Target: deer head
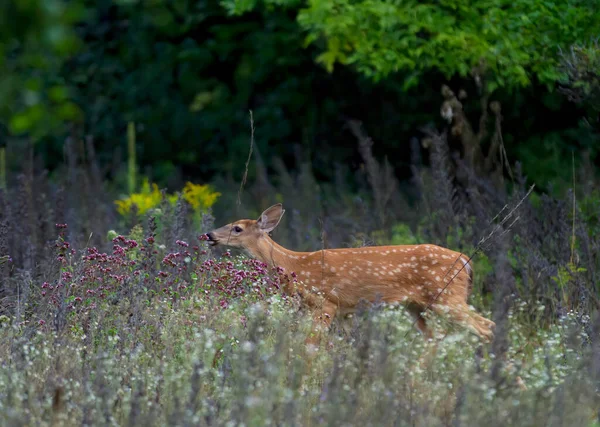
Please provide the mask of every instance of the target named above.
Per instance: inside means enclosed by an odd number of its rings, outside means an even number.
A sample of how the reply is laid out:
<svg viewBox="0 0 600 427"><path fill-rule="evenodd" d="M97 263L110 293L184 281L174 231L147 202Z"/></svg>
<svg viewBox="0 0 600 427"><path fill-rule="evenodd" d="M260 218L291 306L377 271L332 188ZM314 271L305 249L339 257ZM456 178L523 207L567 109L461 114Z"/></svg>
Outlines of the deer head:
<svg viewBox="0 0 600 427"><path fill-rule="evenodd" d="M212 247L220 244L244 250L255 257L255 248L260 245L262 239L270 233L279 223L285 211L280 204L275 204L263 212L257 220L243 219L226 225L207 233L209 239L208 242Z"/></svg>

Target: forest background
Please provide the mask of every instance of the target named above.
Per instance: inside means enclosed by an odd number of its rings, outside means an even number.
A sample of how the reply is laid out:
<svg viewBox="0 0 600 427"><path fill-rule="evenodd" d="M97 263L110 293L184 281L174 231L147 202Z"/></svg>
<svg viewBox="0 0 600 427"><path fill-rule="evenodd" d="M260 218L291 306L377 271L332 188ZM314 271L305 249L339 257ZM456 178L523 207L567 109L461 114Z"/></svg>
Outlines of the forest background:
<svg viewBox="0 0 600 427"><path fill-rule="evenodd" d="M92 137L102 178L125 182L128 122L135 124L138 171L160 185L175 190L187 179L210 183L219 176L241 180L249 147L249 110L254 111L255 148L270 175L279 159L288 169L298 169L302 162L310 162L318 182L333 182L337 163L356 171L362 162L348 120L359 120L375 143L374 156L387 159L401 181L411 177L410 164L423 148L410 145L411 138L423 139L423 126L448 127L439 110L444 100L442 84L465 96L460 100L477 133L480 116L493 100L501 105L503 144L509 163L520 161L529 179L544 188L571 181L571 153L592 163L598 160L597 128L598 116L598 37L600 26L593 1L505 1L498 0L466 2L300 1L43 1L3 2L0 36L1 77L0 82L0 146L6 149L6 169L17 171L30 144L42 166L54 172L63 162L65 139ZM479 143L485 153L490 145L489 136ZM493 116L484 126L494 129Z"/></svg>

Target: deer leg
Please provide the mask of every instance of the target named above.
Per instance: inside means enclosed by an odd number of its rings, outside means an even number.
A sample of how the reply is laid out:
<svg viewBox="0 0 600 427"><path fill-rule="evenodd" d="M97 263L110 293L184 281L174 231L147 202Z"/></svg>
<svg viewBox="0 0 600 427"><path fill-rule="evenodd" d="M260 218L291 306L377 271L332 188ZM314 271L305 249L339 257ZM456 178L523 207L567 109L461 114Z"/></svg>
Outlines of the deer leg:
<svg viewBox="0 0 600 427"><path fill-rule="evenodd" d="M481 332L481 336L482 336L489 341L493 340L495 326L496 326L494 322L478 314L479 313L469 312L469 314L473 320L478 326L478 328Z"/></svg>
<svg viewBox="0 0 600 427"><path fill-rule="evenodd" d="M486 318L482 316L477 313L471 312L471 316L475 318L478 323L485 325L485 328L490 329L494 329L496 325L493 321Z"/></svg>
<svg viewBox="0 0 600 427"><path fill-rule="evenodd" d="M448 311L440 310L434 303L433 310L442 315L446 314L456 323L466 326L481 338L488 342L492 340L494 335L492 329L495 325L493 322L477 314L471 312L467 304L459 304L451 306Z"/></svg>
<svg viewBox="0 0 600 427"><path fill-rule="evenodd" d="M430 327L428 327L425 318L422 316L425 311L425 307L419 304L411 303L405 307L414 318L416 327L427 341L431 341L432 345L425 347L423 352L415 363L417 365L424 369L431 367L434 362L437 352L438 342L433 339L434 337L433 333Z"/></svg>
<svg viewBox="0 0 600 427"><path fill-rule="evenodd" d="M306 339L305 343L309 346L317 347L321 337L321 330L328 330L337 311L337 305L327 300L323 302L322 307L315 309L313 316L313 325L311 335Z"/></svg>
<svg viewBox="0 0 600 427"><path fill-rule="evenodd" d="M416 324L417 329L421 332L426 339L433 338L433 334L430 328L427 326L425 318L422 316L424 312L424 307L418 304L413 303L406 306L407 309L411 315L415 318Z"/></svg>

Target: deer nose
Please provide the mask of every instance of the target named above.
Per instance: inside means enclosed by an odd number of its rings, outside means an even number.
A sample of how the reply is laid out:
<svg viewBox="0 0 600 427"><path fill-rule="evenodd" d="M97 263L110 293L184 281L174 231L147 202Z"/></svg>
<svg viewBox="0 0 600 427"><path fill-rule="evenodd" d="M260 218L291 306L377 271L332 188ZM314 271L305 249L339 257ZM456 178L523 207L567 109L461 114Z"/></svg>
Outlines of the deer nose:
<svg viewBox="0 0 600 427"><path fill-rule="evenodd" d="M213 241L215 240L214 235L212 232L208 232L207 235L209 239L209 240Z"/></svg>

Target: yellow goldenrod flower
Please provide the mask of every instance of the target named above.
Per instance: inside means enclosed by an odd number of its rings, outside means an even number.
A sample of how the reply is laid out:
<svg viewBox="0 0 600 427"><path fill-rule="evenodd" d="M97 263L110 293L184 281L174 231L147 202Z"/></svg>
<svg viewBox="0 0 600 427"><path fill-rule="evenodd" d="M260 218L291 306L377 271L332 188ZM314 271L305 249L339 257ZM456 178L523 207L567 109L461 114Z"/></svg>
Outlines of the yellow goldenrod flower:
<svg viewBox="0 0 600 427"><path fill-rule="evenodd" d="M130 213L134 205L136 206L138 215L143 215L150 209L157 207L162 202L162 195L156 183L150 184L147 178L142 182L142 187L139 193L134 193L123 199L115 201L118 213L124 216ZM195 212L202 212L214 205L221 193L213 191L208 184L195 184L188 182L184 185L182 197L185 201L190 204ZM178 198L177 194L166 194L166 199L171 206L176 203Z"/></svg>

